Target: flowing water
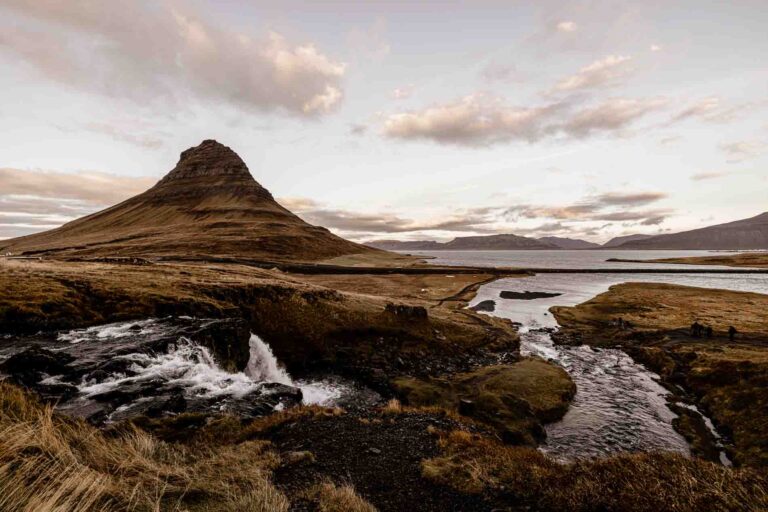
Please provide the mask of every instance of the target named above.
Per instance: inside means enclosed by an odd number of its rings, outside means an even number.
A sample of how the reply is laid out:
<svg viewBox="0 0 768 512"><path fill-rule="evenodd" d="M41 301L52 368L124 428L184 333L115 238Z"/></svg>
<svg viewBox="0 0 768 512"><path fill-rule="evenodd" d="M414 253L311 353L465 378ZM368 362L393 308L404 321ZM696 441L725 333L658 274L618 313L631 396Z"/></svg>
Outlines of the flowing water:
<svg viewBox="0 0 768 512"><path fill-rule="evenodd" d="M639 274L628 276L612 274L541 274L536 276L498 280L482 286L470 306L485 300L494 300L496 304L493 314L521 323L521 352L549 359L565 368L577 384L577 393L571 406L562 420L547 426L548 439L541 449L556 457L567 459L605 455L622 451L668 450L689 454L689 445L673 428L671 423L676 416L667 405L666 397L668 393L658 382L658 376L636 363L622 351L614 349L597 349L586 346L560 346L553 343L549 332L558 325L548 310L552 305L571 306L587 300L621 282L660 282L702 287L768 293L768 275L658 274ZM519 292L530 291L556 293L561 295L531 300L504 300L498 295L504 290ZM477 265L474 252L453 253L450 260L457 265ZM719 436L708 418L702 415L705 422L719 441ZM497 253L494 265L512 265L511 261L500 261ZM556 254L604 251L548 251ZM561 267L578 266L567 260ZM725 453L721 452L722 463L728 463Z"/></svg>
<svg viewBox="0 0 768 512"><path fill-rule="evenodd" d="M376 400L373 393L351 382L332 375L314 379L293 379L277 360L269 346L257 335L251 334L249 342L250 357L243 372L228 372L219 365L208 348L197 343L187 334L190 326L198 327L209 321L183 317L114 323L60 333L5 340L0 349L0 361L33 345L58 353L62 352L74 357L75 381L71 375L50 375L41 382L48 386L74 386L77 394L59 402L59 409L70 414L90 417L97 413L104 415L107 422L145 413L153 404L162 409L171 394L181 396L189 406L197 410L242 412L258 414L281 409L295 402L294 398L300 395L302 403L332 406L354 399Z"/></svg>
<svg viewBox="0 0 768 512"><path fill-rule="evenodd" d="M680 268L680 264L607 261L611 259L648 260L657 259L731 254L733 253L696 250L645 250L641 251L601 249L599 250L512 250L466 251L445 250L433 251L398 251L430 257L430 263L444 265L463 265L497 267L550 268L593 269L600 268L604 269L671 268ZM731 267L705 265L685 265L686 268L726 269Z"/></svg>

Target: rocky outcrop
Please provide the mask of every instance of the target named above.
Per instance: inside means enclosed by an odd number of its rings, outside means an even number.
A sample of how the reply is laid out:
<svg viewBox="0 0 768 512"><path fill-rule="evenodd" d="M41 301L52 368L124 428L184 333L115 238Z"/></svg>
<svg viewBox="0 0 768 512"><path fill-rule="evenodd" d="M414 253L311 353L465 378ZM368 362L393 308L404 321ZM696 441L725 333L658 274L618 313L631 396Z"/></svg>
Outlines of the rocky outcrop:
<svg viewBox="0 0 768 512"><path fill-rule="evenodd" d="M575 385L565 370L558 366L539 359L524 359L513 364L489 366L472 371L439 377L419 378L404 377L395 380L396 389L406 403L419 406L437 406L477 420L495 428L503 440L508 443L534 446L546 437L542 424L555 421L564 415L576 391Z"/></svg>
<svg viewBox="0 0 768 512"><path fill-rule="evenodd" d="M518 300L531 300L543 298L547 298L556 297L562 295L561 293L544 292L532 291L516 292L512 291L500 291L500 297L505 299Z"/></svg>

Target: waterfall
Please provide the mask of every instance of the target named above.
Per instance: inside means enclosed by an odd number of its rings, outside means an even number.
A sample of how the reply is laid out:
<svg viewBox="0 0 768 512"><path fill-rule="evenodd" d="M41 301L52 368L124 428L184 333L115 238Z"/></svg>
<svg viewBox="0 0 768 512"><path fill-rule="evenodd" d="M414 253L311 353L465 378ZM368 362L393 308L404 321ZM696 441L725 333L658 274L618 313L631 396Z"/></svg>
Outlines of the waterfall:
<svg viewBox="0 0 768 512"><path fill-rule="evenodd" d="M295 385L289 374L279 364L270 347L261 338L252 333L249 341L250 353L250 357L245 371L246 375L256 382L266 381L267 382L275 382L287 385Z"/></svg>

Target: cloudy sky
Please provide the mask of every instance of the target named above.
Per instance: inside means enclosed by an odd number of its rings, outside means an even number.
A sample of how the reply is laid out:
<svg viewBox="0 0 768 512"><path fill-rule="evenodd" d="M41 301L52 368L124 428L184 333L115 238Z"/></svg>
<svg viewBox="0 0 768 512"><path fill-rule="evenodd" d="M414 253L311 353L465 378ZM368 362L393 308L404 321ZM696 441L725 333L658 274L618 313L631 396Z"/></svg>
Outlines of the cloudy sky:
<svg viewBox="0 0 768 512"><path fill-rule="evenodd" d="M534 236L559 235L603 241L615 235L677 231L752 216L768 210L768 13L764 1L423 1L199 1L0 0L0 239L40 231L103 208L146 189L175 165L180 151L212 137L238 151L257 180L302 217L352 239L444 239L473 234L510 233Z"/></svg>

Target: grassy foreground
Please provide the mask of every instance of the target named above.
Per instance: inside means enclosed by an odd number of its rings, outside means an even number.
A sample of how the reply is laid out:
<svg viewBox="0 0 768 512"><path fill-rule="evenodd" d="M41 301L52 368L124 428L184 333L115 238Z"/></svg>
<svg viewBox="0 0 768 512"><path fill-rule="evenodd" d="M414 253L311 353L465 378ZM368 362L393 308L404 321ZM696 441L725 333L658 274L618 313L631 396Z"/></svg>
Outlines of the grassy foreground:
<svg viewBox="0 0 768 512"><path fill-rule="evenodd" d="M732 438L733 444L729 454L737 464L768 468L768 295L662 284L625 283L611 287L609 291L575 307L556 307L551 310L563 328L562 333L566 340L595 345L620 345L634 358L659 373L672 390L681 385L711 417L720 430ZM695 321L712 327L714 331L712 338L690 336L690 326ZM611 323L617 316L631 322L633 328L621 330ZM739 331L734 341L729 340L726 333L729 326L733 326Z"/></svg>
<svg viewBox="0 0 768 512"><path fill-rule="evenodd" d="M653 453L628 454L567 464L558 463L534 449L501 445L496 441L463 431L454 431L440 435L441 456L422 462L423 475L427 478L471 494L497 494L512 502L529 504L534 510L672 512L703 511L759 511L768 507L768 490L764 476L750 470L735 470L675 454Z"/></svg>
<svg viewBox="0 0 768 512"><path fill-rule="evenodd" d="M267 512L289 510L293 503L309 504L311 510L334 512L372 512L378 509L352 486L358 475L348 473L347 482L323 480L287 494L274 485L274 473L288 466L305 465L311 473L316 463L312 441L303 452L279 451L269 438L307 423L310 430L317 419L344 427L352 422L361 433L368 429L391 429L407 453L411 440L396 435L412 414L423 418L424 412L392 405L371 419L348 419L343 412L301 408L247 423L224 417L201 423L195 434L176 442L163 441L154 434L129 425L102 432L80 421L62 417L14 386L0 383L0 510L13 511L244 511ZM572 464L561 464L530 448L506 446L482 433L460 429L444 430L425 428L437 449L436 456L421 460L421 482L402 481L401 485L432 486L438 495L451 491L477 500L472 510L504 509L651 512L668 511L756 511L768 508L768 496L765 477L751 470L733 470L698 460L663 454L628 455ZM345 455L346 443L339 443L333 454L360 457L356 451ZM411 510L426 510L415 502Z"/></svg>

